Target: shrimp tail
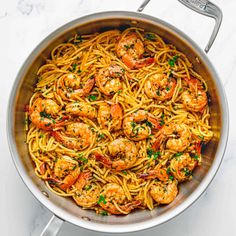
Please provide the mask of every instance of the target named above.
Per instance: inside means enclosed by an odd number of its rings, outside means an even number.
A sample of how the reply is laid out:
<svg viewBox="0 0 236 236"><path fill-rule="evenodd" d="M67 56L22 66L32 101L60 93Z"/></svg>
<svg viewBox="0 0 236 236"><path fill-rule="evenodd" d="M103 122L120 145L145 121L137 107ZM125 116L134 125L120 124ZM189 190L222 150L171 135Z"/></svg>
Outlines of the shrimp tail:
<svg viewBox="0 0 236 236"><path fill-rule="evenodd" d="M139 174L139 177L145 179L145 180L152 179L156 179L158 176L158 172L156 170L152 170L147 173L143 173Z"/></svg>
<svg viewBox="0 0 236 236"><path fill-rule="evenodd" d="M169 178L168 174L167 174L165 169L153 169L155 170L151 170L147 173L144 173L139 175L141 179L142 178L147 180L150 179L155 179L157 178L162 181L167 181Z"/></svg>
<svg viewBox="0 0 236 236"><path fill-rule="evenodd" d="M130 55L127 54L122 57L122 60L125 65L126 64L129 68L134 69L138 69L151 64L154 63L154 58L146 58L138 60L133 59Z"/></svg>
<svg viewBox="0 0 236 236"><path fill-rule="evenodd" d="M78 178L80 174L80 168L78 168L76 169L64 178L64 179L59 186L61 189L65 191L66 189L70 187L75 183Z"/></svg>
<svg viewBox="0 0 236 236"><path fill-rule="evenodd" d="M55 123L53 127L55 128L63 126L67 124L67 121L72 117L70 116L64 116L62 117Z"/></svg>
<svg viewBox="0 0 236 236"><path fill-rule="evenodd" d="M50 133L52 137L54 137L56 140L60 142L64 140L63 139L61 135L58 131L51 131Z"/></svg>
<svg viewBox="0 0 236 236"><path fill-rule="evenodd" d="M95 83L95 78L93 77L91 78L89 78L84 87L85 95L83 96L86 96L92 89Z"/></svg>
<svg viewBox="0 0 236 236"><path fill-rule="evenodd" d="M141 205L141 201L140 200L136 200L123 206L121 206L121 209L127 212L128 213L134 209Z"/></svg>
<svg viewBox="0 0 236 236"><path fill-rule="evenodd" d="M111 109L110 111L111 115L114 120L117 119L116 126L117 124L116 128L118 129L120 128L119 125L120 119L122 119L123 115L123 111L121 106L118 104L113 104L112 106L111 104Z"/></svg>
<svg viewBox="0 0 236 236"><path fill-rule="evenodd" d="M198 154L201 154L202 143L200 142L199 142L194 146L196 146L196 150Z"/></svg>
<svg viewBox="0 0 236 236"><path fill-rule="evenodd" d="M151 122L152 126L152 128L156 130L160 130L162 127L160 124L160 120L152 117L148 117L148 121Z"/></svg>
<svg viewBox="0 0 236 236"><path fill-rule="evenodd" d="M148 179L150 175L149 173L140 173L138 176L139 178Z"/></svg>
<svg viewBox="0 0 236 236"><path fill-rule="evenodd" d="M44 162L39 166L40 174L43 175L46 173L46 164Z"/></svg>
<svg viewBox="0 0 236 236"><path fill-rule="evenodd" d="M71 116L64 116L59 120L62 122L67 120L71 118Z"/></svg>
<svg viewBox="0 0 236 236"><path fill-rule="evenodd" d="M74 143L67 140L65 138L59 131L51 131L50 133L52 137L54 137L56 141L61 143L68 148L74 149L75 147Z"/></svg>
<svg viewBox="0 0 236 236"><path fill-rule="evenodd" d="M75 185L78 190L82 190L84 188L88 181L91 175L91 173L89 172L82 172L79 176L79 178L77 180Z"/></svg>
<svg viewBox="0 0 236 236"><path fill-rule="evenodd" d="M95 159L100 162L105 166L109 168L111 168L112 164L110 160L101 154L97 152L95 154L94 152Z"/></svg>
<svg viewBox="0 0 236 236"><path fill-rule="evenodd" d="M92 89L95 83L95 79L92 77L90 78L89 78L87 82L84 84L83 88L75 90L72 94L71 92L71 97L69 98L76 99L79 97L84 97L88 95Z"/></svg>
<svg viewBox="0 0 236 236"><path fill-rule="evenodd" d="M202 85L201 85L200 81L195 78L191 78L193 77L189 78L184 78L184 79L189 86L190 88L194 89L195 88L202 89Z"/></svg>
<svg viewBox="0 0 236 236"><path fill-rule="evenodd" d="M62 145L63 145L68 148L74 149L75 147L74 143L69 141L66 139L65 138L59 131L51 131L50 133L52 137L54 137L56 141L62 143Z"/></svg>
<svg viewBox="0 0 236 236"><path fill-rule="evenodd" d="M141 200L136 200L132 202L131 205L133 208L133 209L141 205L142 201L141 203Z"/></svg>
<svg viewBox="0 0 236 236"><path fill-rule="evenodd" d="M157 140L153 143L152 148L155 152L156 151L159 150L160 146L160 144L158 140Z"/></svg>
<svg viewBox="0 0 236 236"><path fill-rule="evenodd" d="M136 61L135 65L135 69L136 68L138 69L143 67L146 66L150 65L155 62L154 58L147 58L143 59Z"/></svg>
<svg viewBox="0 0 236 236"><path fill-rule="evenodd" d="M50 184L55 185L59 184L62 182L60 180L55 177L48 177L50 178L46 178L46 182L47 180Z"/></svg>

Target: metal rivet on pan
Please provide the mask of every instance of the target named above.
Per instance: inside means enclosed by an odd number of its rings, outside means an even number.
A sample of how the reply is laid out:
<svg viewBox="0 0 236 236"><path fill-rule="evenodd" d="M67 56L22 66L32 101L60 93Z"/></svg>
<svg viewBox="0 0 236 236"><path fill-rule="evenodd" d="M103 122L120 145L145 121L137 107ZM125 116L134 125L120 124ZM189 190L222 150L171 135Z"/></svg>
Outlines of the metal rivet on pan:
<svg viewBox="0 0 236 236"><path fill-rule="evenodd" d="M196 62L200 64L200 61L198 57L195 58L195 60L198 61Z"/></svg>
<svg viewBox="0 0 236 236"><path fill-rule="evenodd" d="M43 195L47 197L48 199L49 197L49 195L46 191L42 190L41 193L42 191Z"/></svg>
<svg viewBox="0 0 236 236"><path fill-rule="evenodd" d="M85 216L80 217L84 220L89 221L91 221L91 219Z"/></svg>

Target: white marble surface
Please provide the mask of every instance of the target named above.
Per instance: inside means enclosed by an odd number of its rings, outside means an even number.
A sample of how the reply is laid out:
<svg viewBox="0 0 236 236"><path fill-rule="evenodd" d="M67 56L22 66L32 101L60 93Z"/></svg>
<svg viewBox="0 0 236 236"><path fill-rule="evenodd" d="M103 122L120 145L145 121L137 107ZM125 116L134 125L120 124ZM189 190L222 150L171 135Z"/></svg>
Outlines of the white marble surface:
<svg viewBox="0 0 236 236"><path fill-rule="evenodd" d="M18 71L26 58L36 45L51 32L60 26L83 15L106 10L136 10L143 0L66 0L9 0L1 1L0 14L0 27L1 31L0 42L0 66L1 70L0 103L1 114L0 118L1 162L0 169L2 185L0 189L0 215L1 235L6 236L19 235L17 236L38 235L40 231L52 214L37 202L21 181L11 159L6 140L6 117L7 103L11 87ZM171 221L160 226L146 231L126 235L159 235L168 236L173 234L182 236L215 235L235 235L236 229L235 221L236 217L236 186L235 182L236 164L236 112L233 104L236 98L236 80L235 76L236 70L236 23L235 18L236 0L214 0L222 9L224 13L224 20L218 37L209 55L210 59L217 69L225 87L230 107L230 134L227 151L222 165L216 177L208 189L196 203L182 214ZM204 48L213 27L213 21L205 17L192 12L175 0L152 0L144 12L151 15L161 18L183 30L195 40L200 46ZM104 235L76 227L65 222L58 236L66 236L85 235L89 236Z"/></svg>

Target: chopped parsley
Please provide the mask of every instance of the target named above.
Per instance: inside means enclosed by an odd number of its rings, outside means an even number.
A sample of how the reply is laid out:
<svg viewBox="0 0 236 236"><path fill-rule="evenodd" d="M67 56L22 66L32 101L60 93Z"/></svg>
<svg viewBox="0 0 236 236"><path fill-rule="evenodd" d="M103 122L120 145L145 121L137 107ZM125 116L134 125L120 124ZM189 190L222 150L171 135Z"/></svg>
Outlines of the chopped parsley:
<svg viewBox="0 0 236 236"><path fill-rule="evenodd" d="M133 127L134 129L137 123L132 121L131 122L132 129Z"/></svg>
<svg viewBox="0 0 236 236"><path fill-rule="evenodd" d="M73 170L75 170L77 167L77 165L74 165L72 169Z"/></svg>
<svg viewBox="0 0 236 236"><path fill-rule="evenodd" d="M90 190L92 187L92 185L87 185L83 188L87 191Z"/></svg>
<svg viewBox="0 0 236 236"><path fill-rule="evenodd" d="M196 153L193 157L193 160L194 158L197 162L199 159L199 157Z"/></svg>
<svg viewBox="0 0 236 236"><path fill-rule="evenodd" d="M45 111L41 111L43 112L40 112L40 116L42 117L51 119L51 115L45 112Z"/></svg>
<svg viewBox="0 0 236 236"><path fill-rule="evenodd" d="M192 173L188 168L184 168L183 170L185 174L186 177L188 177L192 175Z"/></svg>
<svg viewBox="0 0 236 236"><path fill-rule="evenodd" d="M88 98L90 101L96 101L97 97L94 95L89 95Z"/></svg>
<svg viewBox="0 0 236 236"><path fill-rule="evenodd" d="M179 57L178 55L175 55L173 58L168 61L168 63L171 67L175 67L174 66Z"/></svg>
<svg viewBox="0 0 236 236"><path fill-rule="evenodd" d="M170 175L169 178L169 179L173 181L174 179L174 177Z"/></svg>
<svg viewBox="0 0 236 236"><path fill-rule="evenodd" d="M169 166L166 171L166 173L167 173L169 177L168 178L173 181L174 179L174 178L171 174L171 168ZM173 170L172 169L172 171L173 171Z"/></svg>
<svg viewBox="0 0 236 236"><path fill-rule="evenodd" d="M156 93L159 97L161 94L159 88L156 92Z"/></svg>
<svg viewBox="0 0 236 236"><path fill-rule="evenodd" d="M104 139L105 137L106 136L102 133L99 133L98 136L98 140Z"/></svg>
<svg viewBox="0 0 236 236"><path fill-rule="evenodd" d="M85 164L86 164L88 163L88 159L84 157L80 154L79 156L81 156L77 159L79 160Z"/></svg>
<svg viewBox="0 0 236 236"><path fill-rule="evenodd" d="M82 42L83 40L81 35L78 35L76 38L77 43L78 42Z"/></svg>
<svg viewBox="0 0 236 236"><path fill-rule="evenodd" d="M183 152L181 152L174 154L175 157L179 157L179 156L183 155Z"/></svg>
<svg viewBox="0 0 236 236"><path fill-rule="evenodd" d="M102 211L101 210L100 215L104 216L108 216L108 212L106 211Z"/></svg>
<svg viewBox="0 0 236 236"><path fill-rule="evenodd" d="M123 170L122 169L122 173L126 175L127 175L127 171Z"/></svg>
<svg viewBox="0 0 236 236"><path fill-rule="evenodd" d="M169 175L171 172L171 170L169 166L166 171L167 174Z"/></svg>
<svg viewBox="0 0 236 236"><path fill-rule="evenodd" d="M166 88L167 93L170 89L170 87L166 87Z"/></svg>
<svg viewBox="0 0 236 236"><path fill-rule="evenodd" d="M148 127L152 128L152 123L146 120L145 123Z"/></svg>
<svg viewBox="0 0 236 236"><path fill-rule="evenodd" d="M98 204L104 203L105 204L108 202L105 200L105 196L104 195L100 195L98 200Z"/></svg>
<svg viewBox="0 0 236 236"><path fill-rule="evenodd" d="M132 45L125 45L123 46L127 49L129 49L134 47L134 44L130 44Z"/></svg>
<svg viewBox="0 0 236 236"><path fill-rule="evenodd" d="M73 67L69 70L72 72L75 72L78 65L79 64L72 64L71 67Z"/></svg>
<svg viewBox="0 0 236 236"><path fill-rule="evenodd" d="M199 138L203 140L204 140L204 136L198 135Z"/></svg>
<svg viewBox="0 0 236 236"><path fill-rule="evenodd" d="M159 126L163 126L165 124L164 117L165 116L164 113L162 113L161 118L161 120L159 124L161 125Z"/></svg>
<svg viewBox="0 0 236 236"><path fill-rule="evenodd" d="M155 41L156 37L154 34L148 33L144 35L144 38L151 41Z"/></svg>
<svg viewBox="0 0 236 236"><path fill-rule="evenodd" d="M148 148L147 150L147 154L148 158L152 158L153 156L153 160L154 160L158 159L161 154L160 151L155 152L152 148Z"/></svg>

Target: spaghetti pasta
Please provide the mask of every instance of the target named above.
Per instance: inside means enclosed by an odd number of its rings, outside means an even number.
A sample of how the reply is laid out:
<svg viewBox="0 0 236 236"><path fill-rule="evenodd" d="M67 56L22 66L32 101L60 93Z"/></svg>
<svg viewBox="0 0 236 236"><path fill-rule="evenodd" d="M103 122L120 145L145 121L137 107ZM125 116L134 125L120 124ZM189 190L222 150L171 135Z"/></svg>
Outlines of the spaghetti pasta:
<svg viewBox="0 0 236 236"><path fill-rule="evenodd" d="M31 97L25 117L30 121L26 128L28 149L35 166L35 172L38 177L45 181L48 188L59 196L72 197L77 204L86 209L92 209L101 214L127 214L136 208L147 208L151 210L159 204L167 204L173 201L178 192L178 183L182 181L191 180L193 169L201 163L201 146L208 143L213 135L209 121L210 115L207 97L207 85L204 79L196 72L185 54L179 51L172 45L166 44L162 38L156 34L137 28L128 28L122 32L118 30L114 30L88 35L76 35L65 43L60 44L53 49L50 58L39 69L37 74L38 78L34 93Z"/></svg>

